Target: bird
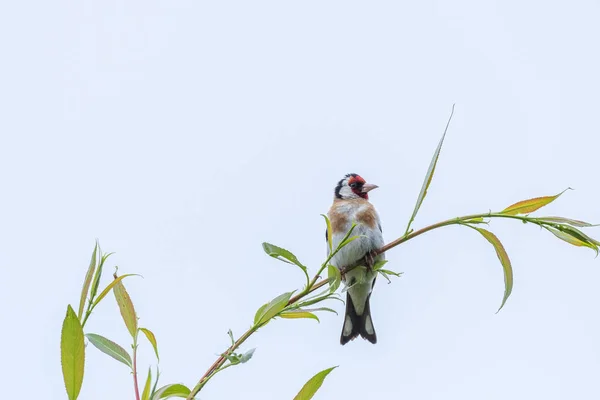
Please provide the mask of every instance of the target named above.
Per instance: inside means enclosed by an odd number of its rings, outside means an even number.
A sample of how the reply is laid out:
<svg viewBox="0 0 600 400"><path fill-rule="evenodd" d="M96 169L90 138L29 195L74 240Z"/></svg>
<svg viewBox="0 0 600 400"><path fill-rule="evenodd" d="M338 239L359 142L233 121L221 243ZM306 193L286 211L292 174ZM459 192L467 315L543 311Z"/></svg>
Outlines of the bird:
<svg viewBox="0 0 600 400"><path fill-rule="evenodd" d="M359 336L374 344L378 341L370 312L370 298L377 274L373 269L375 262L386 259L384 254L376 254L374 251L384 246L380 217L374 207L369 201L369 192L379 186L367 183L361 176L355 173L351 173L344 176L335 186L333 203L328 212L328 218L330 222L332 247L334 251L350 229L353 223L357 223L351 236L361 235L345 246L331 258L330 263L342 272L346 268L357 265L365 266L367 268L355 268L342 274L342 280L347 288L346 303L346 308L340 340L342 346ZM328 257L331 251L328 245ZM326 239L328 234L326 230Z"/></svg>

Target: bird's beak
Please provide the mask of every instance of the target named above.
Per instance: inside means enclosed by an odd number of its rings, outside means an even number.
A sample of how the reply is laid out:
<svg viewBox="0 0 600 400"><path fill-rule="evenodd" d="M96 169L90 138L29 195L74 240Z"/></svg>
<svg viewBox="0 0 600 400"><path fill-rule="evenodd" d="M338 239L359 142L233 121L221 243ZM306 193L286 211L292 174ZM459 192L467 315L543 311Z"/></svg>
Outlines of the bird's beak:
<svg viewBox="0 0 600 400"><path fill-rule="evenodd" d="M362 193L367 193L372 190L378 188L378 186L373 184L364 184L362 187Z"/></svg>

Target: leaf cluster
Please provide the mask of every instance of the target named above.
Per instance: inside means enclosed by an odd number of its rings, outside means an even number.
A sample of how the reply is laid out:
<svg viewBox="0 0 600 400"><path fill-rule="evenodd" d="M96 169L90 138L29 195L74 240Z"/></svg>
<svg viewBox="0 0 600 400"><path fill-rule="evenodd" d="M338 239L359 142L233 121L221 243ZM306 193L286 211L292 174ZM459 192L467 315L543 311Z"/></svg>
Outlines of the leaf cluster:
<svg viewBox="0 0 600 400"><path fill-rule="evenodd" d="M140 331L150 344L158 362L159 358L158 344L154 334L149 328L139 327L137 315L132 301L123 283L124 278L140 275L130 274L118 276L116 271L113 275L113 279L102 291L98 293L106 261L112 253L104 254L96 242L84 280L77 315L70 304L68 306L61 333L61 360L64 383L69 400L76 400L80 393L84 376L85 352L85 339L100 351L128 367L133 375L136 400L157 400L175 397L188 397L190 389L181 384L170 384L157 388L160 374L157 365L155 378L152 377L152 370L148 367L148 373L141 395L139 389L137 362L138 339ZM97 333L84 333L85 325L95 309L112 290L124 324L132 338L131 353L115 342Z"/></svg>

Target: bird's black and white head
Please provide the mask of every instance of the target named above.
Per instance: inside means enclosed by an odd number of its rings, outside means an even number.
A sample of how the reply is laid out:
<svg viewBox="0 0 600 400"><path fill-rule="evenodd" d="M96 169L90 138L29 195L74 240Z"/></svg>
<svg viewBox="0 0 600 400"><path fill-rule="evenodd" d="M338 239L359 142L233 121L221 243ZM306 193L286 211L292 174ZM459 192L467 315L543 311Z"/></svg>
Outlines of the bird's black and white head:
<svg viewBox="0 0 600 400"><path fill-rule="evenodd" d="M377 185L367 183L360 175L353 173L347 175L339 181L335 189L335 198L340 199L355 199L359 198L368 199L368 192L378 187Z"/></svg>

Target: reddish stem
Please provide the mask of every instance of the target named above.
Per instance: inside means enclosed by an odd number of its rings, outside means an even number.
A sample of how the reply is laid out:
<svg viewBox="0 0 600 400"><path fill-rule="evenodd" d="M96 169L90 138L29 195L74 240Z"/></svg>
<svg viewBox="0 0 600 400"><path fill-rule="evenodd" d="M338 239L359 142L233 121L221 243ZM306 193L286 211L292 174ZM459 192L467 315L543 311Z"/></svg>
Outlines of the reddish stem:
<svg viewBox="0 0 600 400"><path fill-rule="evenodd" d="M137 376L137 343L134 343L133 354L133 376L134 384L135 396L136 400L140 400L140 396L139 391ZM134 338L134 342L137 342L136 338Z"/></svg>

